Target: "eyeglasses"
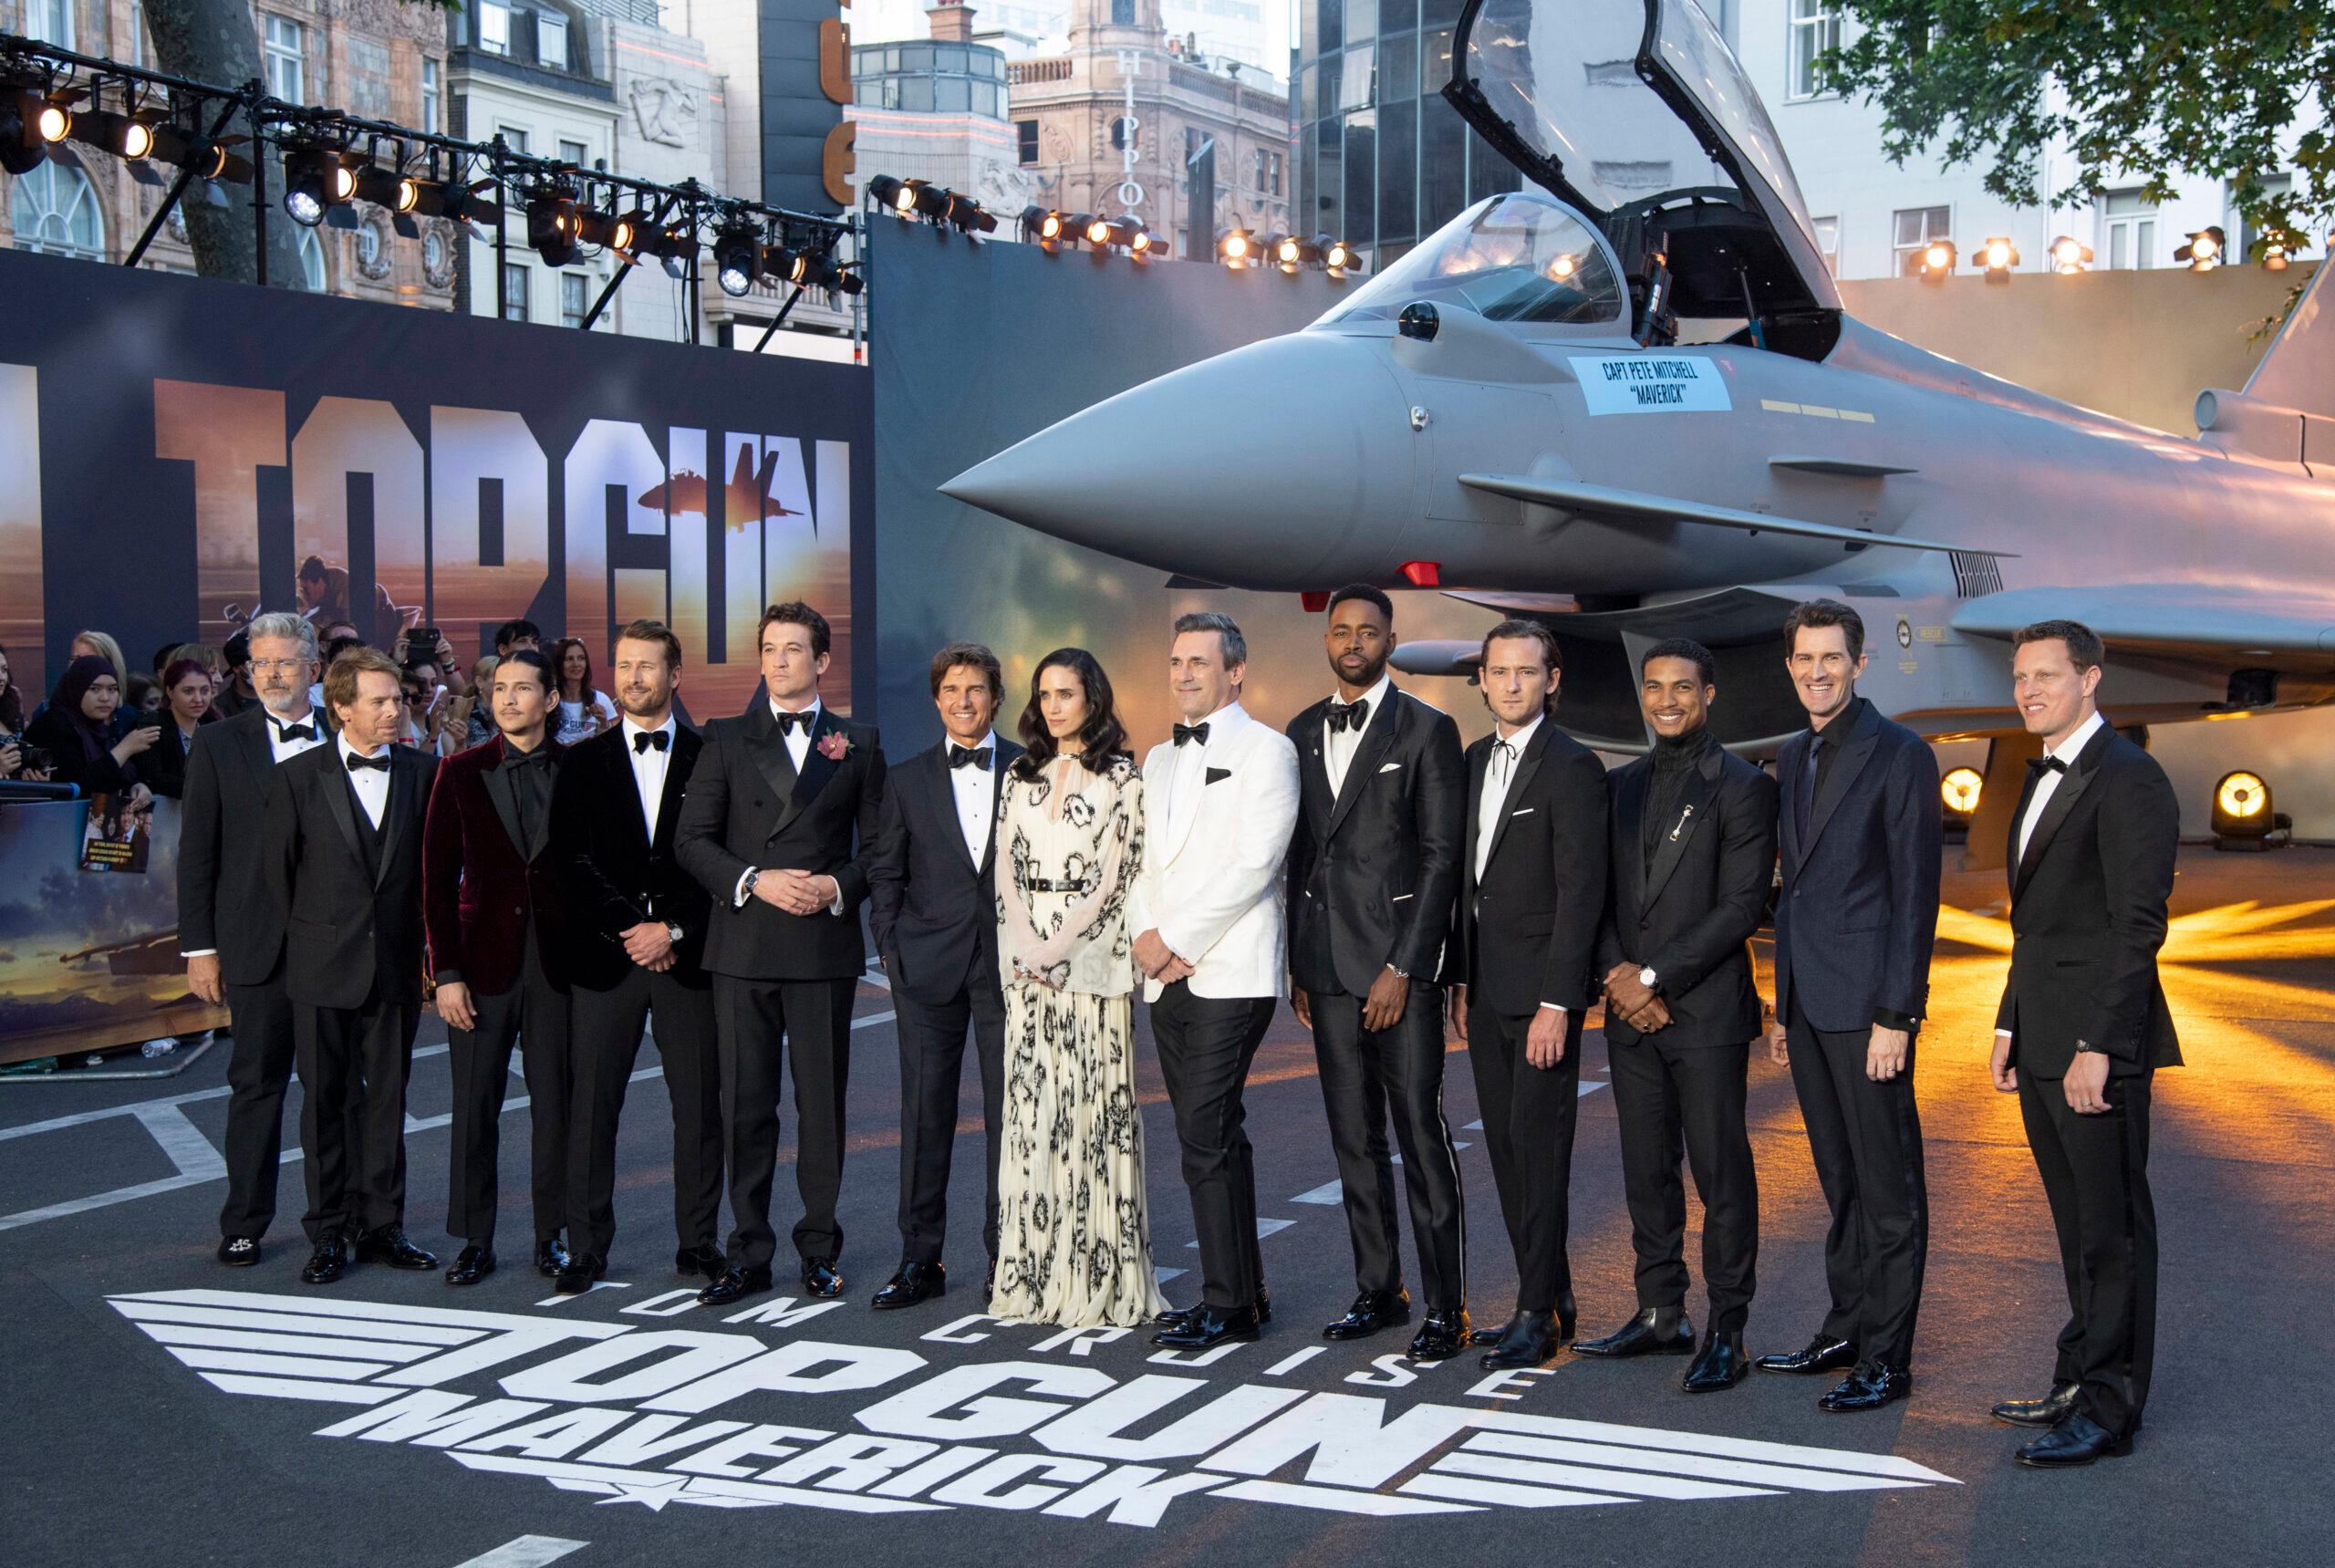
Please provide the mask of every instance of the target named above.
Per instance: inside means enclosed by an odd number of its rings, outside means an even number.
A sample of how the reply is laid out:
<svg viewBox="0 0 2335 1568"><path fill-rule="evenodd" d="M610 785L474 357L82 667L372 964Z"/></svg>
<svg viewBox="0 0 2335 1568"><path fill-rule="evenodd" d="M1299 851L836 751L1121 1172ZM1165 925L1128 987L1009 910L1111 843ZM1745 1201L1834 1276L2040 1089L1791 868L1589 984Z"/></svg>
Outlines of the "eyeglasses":
<svg viewBox="0 0 2335 1568"><path fill-rule="evenodd" d="M247 667L254 675L264 675L279 672L291 673L297 671L306 661L302 659L254 659L250 660Z"/></svg>

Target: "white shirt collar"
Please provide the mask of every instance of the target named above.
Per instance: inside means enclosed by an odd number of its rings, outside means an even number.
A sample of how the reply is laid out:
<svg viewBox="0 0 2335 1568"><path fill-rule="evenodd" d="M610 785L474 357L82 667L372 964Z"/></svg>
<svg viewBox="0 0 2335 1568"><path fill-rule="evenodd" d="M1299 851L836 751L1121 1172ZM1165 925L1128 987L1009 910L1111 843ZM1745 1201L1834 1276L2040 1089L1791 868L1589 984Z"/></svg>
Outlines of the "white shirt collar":
<svg viewBox="0 0 2335 1568"><path fill-rule="evenodd" d="M2047 745L2043 751L2044 757L2071 762L2104 724L2104 718L2096 708L2090 716L2056 748Z"/></svg>
<svg viewBox="0 0 2335 1568"><path fill-rule="evenodd" d="M815 692L813 701L807 708L802 711L812 715L815 726L823 706L822 700ZM764 687L765 698L774 719L788 711L780 708L775 700L768 697L767 687Z"/></svg>
<svg viewBox="0 0 2335 1568"><path fill-rule="evenodd" d="M1507 737L1504 742L1519 757L1528 744L1539 727L1547 716L1545 711ZM1496 724L1493 733L1495 743L1503 743Z"/></svg>
<svg viewBox="0 0 2335 1568"><path fill-rule="evenodd" d="M986 748L995 749L997 742L995 732L992 728L987 732L968 749L977 751ZM962 743L950 735L944 735L944 746L953 748L961 747ZM944 750L944 759L949 753Z"/></svg>
<svg viewBox="0 0 2335 1568"><path fill-rule="evenodd" d="M1392 691L1391 675L1383 674L1375 686L1368 690L1361 700L1368 703L1368 709L1365 720L1365 727L1385 708ZM1341 695L1334 693L1330 701L1333 708L1348 705Z"/></svg>
<svg viewBox="0 0 2335 1568"><path fill-rule="evenodd" d="M336 735L336 744L342 757L345 768L348 758L352 756L366 756L367 753L357 752L351 744L345 731ZM385 746L370 755L378 756L388 755L392 748Z"/></svg>
<svg viewBox="0 0 2335 1568"><path fill-rule="evenodd" d="M1196 722L1210 725L1212 738L1221 732L1236 728L1251 720L1237 699L1205 716Z"/></svg>

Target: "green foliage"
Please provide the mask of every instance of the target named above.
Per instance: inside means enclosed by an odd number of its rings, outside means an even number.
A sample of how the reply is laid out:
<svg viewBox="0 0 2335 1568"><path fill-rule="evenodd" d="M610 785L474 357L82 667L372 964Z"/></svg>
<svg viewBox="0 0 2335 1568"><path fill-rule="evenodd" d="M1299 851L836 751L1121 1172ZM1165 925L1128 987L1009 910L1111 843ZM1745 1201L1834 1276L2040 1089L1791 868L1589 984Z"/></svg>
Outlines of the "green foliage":
<svg viewBox="0 0 2335 1568"><path fill-rule="evenodd" d="M2153 202L2174 196L2179 175L2228 181L2250 232L2320 230L2335 207L2335 141L2320 120L2335 83L2335 0L1840 0L1851 39L1823 60L1832 88L1876 101L1884 110L1884 151L1897 162L1924 149L1936 149L1947 165L1986 163L1986 189L2016 204L2075 203L2100 197L2110 180L2142 182ZM2314 123L2290 157L2281 144L2299 117ZM2290 167L2297 171L2292 192L2266 190L2263 180Z"/></svg>

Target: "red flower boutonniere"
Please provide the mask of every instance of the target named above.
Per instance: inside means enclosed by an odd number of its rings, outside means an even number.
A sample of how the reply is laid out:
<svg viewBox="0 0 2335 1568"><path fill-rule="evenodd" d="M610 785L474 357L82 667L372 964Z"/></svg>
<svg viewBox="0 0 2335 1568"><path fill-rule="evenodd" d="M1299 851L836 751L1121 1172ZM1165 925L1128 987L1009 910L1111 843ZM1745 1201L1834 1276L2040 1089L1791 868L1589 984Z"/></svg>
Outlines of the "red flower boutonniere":
<svg viewBox="0 0 2335 1568"><path fill-rule="evenodd" d="M831 761L841 763L849 753L853 747L846 733L841 731L832 731L818 740L817 748L822 755Z"/></svg>

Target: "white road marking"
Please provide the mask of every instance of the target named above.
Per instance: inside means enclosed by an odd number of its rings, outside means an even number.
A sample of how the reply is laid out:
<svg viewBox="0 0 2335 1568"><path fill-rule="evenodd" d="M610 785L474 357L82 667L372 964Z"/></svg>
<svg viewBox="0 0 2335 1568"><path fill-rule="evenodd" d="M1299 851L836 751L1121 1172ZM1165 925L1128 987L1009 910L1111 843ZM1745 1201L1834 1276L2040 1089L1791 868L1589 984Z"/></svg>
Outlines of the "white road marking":
<svg viewBox="0 0 2335 1568"><path fill-rule="evenodd" d="M1261 1218L1257 1222L1257 1235L1261 1240L1292 1227L1296 1221L1282 1219ZM1186 1250L1196 1250L1199 1243L1195 1240L1186 1243Z"/></svg>
<svg viewBox="0 0 2335 1568"><path fill-rule="evenodd" d="M457 1564L455 1568L541 1568L585 1548L589 1542L549 1536L530 1534L520 1536L487 1552Z"/></svg>
<svg viewBox="0 0 2335 1568"><path fill-rule="evenodd" d="M1334 1206L1342 1203L1342 1180L1334 1179L1294 1197L1290 1201L1302 1204Z"/></svg>

